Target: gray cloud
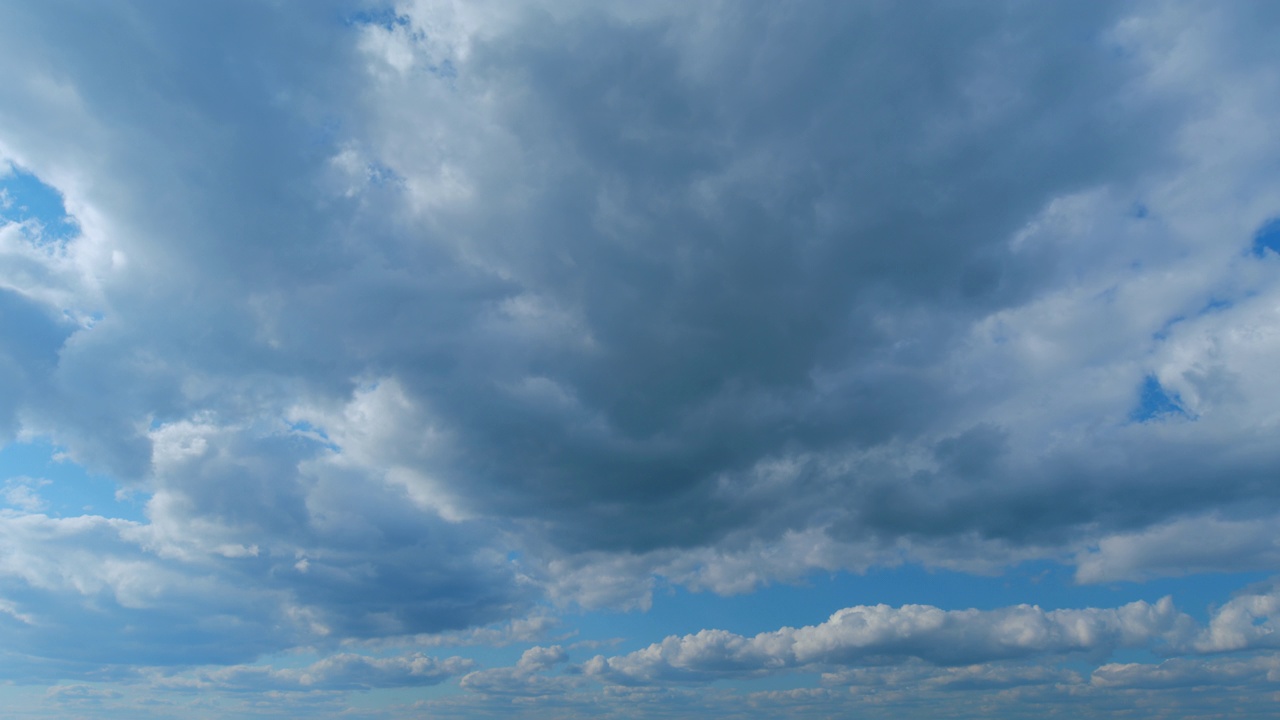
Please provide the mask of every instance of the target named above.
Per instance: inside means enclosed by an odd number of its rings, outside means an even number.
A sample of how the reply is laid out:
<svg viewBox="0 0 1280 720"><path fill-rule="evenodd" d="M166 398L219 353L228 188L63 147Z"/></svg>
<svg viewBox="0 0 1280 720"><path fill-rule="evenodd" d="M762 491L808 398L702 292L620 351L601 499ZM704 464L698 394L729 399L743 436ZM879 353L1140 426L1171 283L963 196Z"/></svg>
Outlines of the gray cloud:
<svg viewBox="0 0 1280 720"><path fill-rule="evenodd" d="M82 232L56 252L41 252L10 223L0 230L0 437L47 436L88 467L149 498L146 523L14 513L0 518L14 544L2 569L6 638L84 662L235 662L292 645L455 631L524 616L536 601L643 607L657 574L687 586L734 593L808 573L907 561L989 570L1027 557L1076 558L1080 580L1138 578L1204 568L1245 547L1255 568L1274 564L1253 525L1278 510L1274 482L1276 257L1249 254L1254 232L1277 213L1274 43L1238 41L1275 22L1260 5L1231 11L1200 6L779 4L402 6L400 22L375 23L343 4L174 6L143 2L89 7L44 4L7 8L0 24L0 61L18 71L0 90L0 152L59 189ZM759 650L747 637L673 641L662 668L619 659L618 678L687 666L714 676L685 655L703 646L727 668L821 661ZM970 660L1081 650L1054 615L1025 610L1037 642L979 641ZM1240 539L1190 559L1160 535L1190 530L1208 512ZM1146 416L1139 407L1148 377L1180 399L1184 413ZM906 643L850 641L847 650L961 662ZM1079 620L1119 645L1126 636L1093 616ZM166 646L176 630L188 640L185 659ZM106 613L87 629L85 602ZM471 685L513 679L474 674Z"/></svg>
<svg viewBox="0 0 1280 720"><path fill-rule="evenodd" d="M973 316L1028 297L1041 260L1010 252L1003 244L1043 202L1117 173L1117 164L1142 155L1161 123L1140 112L1098 134L1088 115L1123 86L1115 79L1138 69L1052 43L1023 58L1024 47L1001 45L1001 28L1027 18L881 16L838 18L730 10L724 35L706 47L661 21L624 25L594 14L560 23L534 18L528 29L473 44L455 93L486 92L500 100L479 123L481 136L424 167L381 157L411 184L425 185L444 167L461 167L468 192L486 204L458 203L422 214L448 234L466 234L465 253L516 283L515 293L570 319L582 341L500 348L507 362L468 367L447 385L416 367L403 369L407 383L450 417L466 450L477 446L509 463L495 468L461 459L452 471L480 481L472 501L497 512L550 514L560 542L574 549L612 545L635 550L710 542L731 527L760 523L765 508L726 506L710 494L717 476L741 473L760 460L787 451L864 447L900 434L917 435L935 424L934 398L946 392L927 372ZM987 81L1017 100L979 119L974 84ZM1063 63L1106 64L1110 72L1061 77L1078 86L1051 86L1036 74L1060 76ZM1008 128L1046 123L1043 145L1010 146ZM1016 157L1055 169L1033 181L1002 168ZM1101 33L1108 19L1085 13L1063 22L1080 34ZM1026 76L994 77L1002 53L1019 53ZM707 83L744 70L753 82L713 90ZM609 50L603 62L573 38L587 34ZM853 44L842 30L865 22L877 33ZM1065 139L1085 130L1097 149L1084 150ZM946 311L925 318L920 309L945 299ZM947 128L932 124L935 117L963 118ZM518 392L534 381L545 393Z"/></svg>
<svg viewBox="0 0 1280 720"><path fill-rule="evenodd" d="M851 547L906 537L922 545L970 535L1027 546L1064 546L1100 526L1130 530L1211 505L1257 499L1277 456L1222 444L1204 426L1126 425L1153 357L1147 339L1186 305L1221 289L1195 283L1168 245L1172 234L1186 251L1213 252L1202 241L1134 217L1134 196L1175 214L1162 174L1191 162L1177 143L1202 117L1206 76L1181 89L1154 81L1167 59L1151 51L1164 37L1132 32L1135 26L1187 18L1124 19L1101 5L1069 18L1032 17L990 8L960 17L899 17L892 9L842 8L832 16L721 8L711 37L683 10L618 20L603 12L510 12L478 31L462 19L442 30L435 8L407 9L407 25L369 31L374 96L398 101L371 104L363 140L344 158L390 169L426 244L502 280L475 333L434 333L431 351L383 358L408 393L450 428L444 451L424 461L436 476L466 478L453 499L474 512L521 518L561 549L637 553L738 543L743 529L765 542L820 526ZM1163 297L1136 297L1149 278L1126 276L1141 262L1174 274ZM1216 280L1236 295L1262 279L1248 263L1235 263ZM1081 355L1050 364L1019 352L1036 343ZM1100 332L1106 311L1124 318L1115 331ZM874 25L876 35L851 44L847 33ZM458 72L447 79L432 71L448 59ZM1223 433L1243 430L1223 417ZM724 85L730 73L752 81Z"/></svg>

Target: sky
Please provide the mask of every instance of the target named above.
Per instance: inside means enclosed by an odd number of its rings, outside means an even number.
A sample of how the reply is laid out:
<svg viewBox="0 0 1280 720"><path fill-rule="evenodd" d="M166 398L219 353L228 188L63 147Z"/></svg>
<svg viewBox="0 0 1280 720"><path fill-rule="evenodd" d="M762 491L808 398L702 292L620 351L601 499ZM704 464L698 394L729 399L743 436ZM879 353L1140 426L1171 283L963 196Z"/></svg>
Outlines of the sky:
<svg viewBox="0 0 1280 720"><path fill-rule="evenodd" d="M1194 2L431 0L19 1L0 3L0 700L10 718L233 720L241 718L1169 718L1280 717L1280 133L1280 3Z"/></svg>

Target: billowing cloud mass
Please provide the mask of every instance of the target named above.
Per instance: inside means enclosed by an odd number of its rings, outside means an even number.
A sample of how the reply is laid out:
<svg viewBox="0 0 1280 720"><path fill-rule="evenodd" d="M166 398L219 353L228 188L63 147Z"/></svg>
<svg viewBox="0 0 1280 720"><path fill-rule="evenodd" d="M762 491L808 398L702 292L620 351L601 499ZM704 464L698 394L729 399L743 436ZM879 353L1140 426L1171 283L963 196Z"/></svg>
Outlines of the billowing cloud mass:
<svg viewBox="0 0 1280 720"><path fill-rule="evenodd" d="M503 2L448 0L182 3L7 2L0 10L0 542L0 669L15 716L172 717L198 697L206 717L398 717L730 715L746 717L1107 715L1119 706L1171 717L1271 712L1253 700L1276 683L1280 497L1280 141L1272 128L1280 110L1280 7L1271 3Z"/></svg>

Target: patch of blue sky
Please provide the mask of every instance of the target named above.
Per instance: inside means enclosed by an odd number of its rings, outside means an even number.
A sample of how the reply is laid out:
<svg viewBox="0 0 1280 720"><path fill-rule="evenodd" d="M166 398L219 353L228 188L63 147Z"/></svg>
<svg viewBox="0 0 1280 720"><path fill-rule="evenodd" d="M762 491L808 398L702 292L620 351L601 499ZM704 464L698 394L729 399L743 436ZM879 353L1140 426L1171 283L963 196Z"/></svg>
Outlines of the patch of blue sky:
<svg viewBox="0 0 1280 720"><path fill-rule="evenodd" d="M19 717L51 717L45 714L34 714L36 708L47 707L50 689L43 686L6 683L0 685L0 704L9 709L7 712Z"/></svg>
<svg viewBox="0 0 1280 720"><path fill-rule="evenodd" d="M1218 298L1210 298L1202 308L1197 312L1197 316L1201 316L1224 311L1234 307L1235 303L1229 300Z"/></svg>
<svg viewBox="0 0 1280 720"><path fill-rule="evenodd" d="M429 68L430 71L444 79L451 80L458 78L458 72L456 67L451 60L446 59L437 66L433 66Z"/></svg>
<svg viewBox="0 0 1280 720"><path fill-rule="evenodd" d="M1182 405L1180 396L1175 392L1168 392L1154 375L1147 375L1139 389L1138 404L1130 414L1129 419L1133 422L1141 423L1163 418L1180 417L1189 418L1190 416Z"/></svg>
<svg viewBox="0 0 1280 720"><path fill-rule="evenodd" d="M341 447L334 442L323 428L314 425L306 421L294 421L289 423L290 430L299 435L319 443L327 449L336 452L341 452Z"/></svg>
<svg viewBox="0 0 1280 720"><path fill-rule="evenodd" d="M82 466L72 461L57 447L41 439L27 442L12 443L0 449L0 503L17 509L42 512L54 517L72 517L84 515L97 515L143 522L146 497L135 493L118 493L119 487L111 478L91 474Z"/></svg>
<svg viewBox="0 0 1280 720"><path fill-rule="evenodd" d="M1280 217L1270 218L1255 231L1252 241L1251 252L1255 257L1262 258L1269 252L1280 254Z"/></svg>
<svg viewBox="0 0 1280 720"><path fill-rule="evenodd" d="M368 177L371 185L378 187L389 185L404 185L404 178L396 173L395 170L385 164L374 162L367 166Z"/></svg>
<svg viewBox="0 0 1280 720"><path fill-rule="evenodd" d="M54 188L42 182L39 178L19 167L11 165L6 168L0 168L0 218L9 222L36 224L39 228L37 239L47 242L59 242L68 240L79 232L79 227L74 218L67 213L62 195Z"/></svg>
<svg viewBox="0 0 1280 720"><path fill-rule="evenodd" d="M373 25L389 30L399 27L408 27L411 19L406 15L399 13L395 8L385 7L380 9L359 11L346 16L344 24L351 26L368 25Z"/></svg>
<svg viewBox="0 0 1280 720"><path fill-rule="evenodd" d="M714 686L746 692L784 691L802 688L812 688L820 686L820 677L813 672L794 670L795 671L765 675L761 677L723 679L711 682Z"/></svg>

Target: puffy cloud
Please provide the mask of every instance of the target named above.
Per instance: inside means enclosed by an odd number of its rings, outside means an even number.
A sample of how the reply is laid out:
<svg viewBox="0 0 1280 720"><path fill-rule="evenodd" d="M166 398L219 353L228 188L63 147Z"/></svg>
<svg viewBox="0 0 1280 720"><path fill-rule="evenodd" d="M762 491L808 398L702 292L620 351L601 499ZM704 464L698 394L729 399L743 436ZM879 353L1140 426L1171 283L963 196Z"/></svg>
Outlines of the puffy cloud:
<svg viewBox="0 0 1280 720"><path fill-rule="evenodd" d="M40 435L147 500L145 521L42 516L31 484L6 485L0 587L6 648L87 671L105 663L237 662L299 644L447 635L527 616L535 604L644 608L662 581L729 594L808 574L910 562L989 573L1028 558L1074 559L1081 582L1275 566L1263 519L1276 515L1278 262L1266 239L1279 212L1275 11L1263 5L1068 6L718 3L460 3L420 1L369 14L349 3L84 6L14 3L0 11L0 61L15 77L0 88L0 157L52 185L78 231L57 239L26 219L0 221L0 440ZM1183 626L1169 604L1102 610L849 608L822 625L748 637L710 630L587 666L618 682L743 676L805 665L919 658L947 665L1144 645ZM1265 592L1231 600L1193 644L1208 651L1267 647L1273 603ZM545 681L536 656L514 669L476 670L463 684L485 692ZM414 675L408 664L333 670Z"/></svg>
<svg viewBox="0 0 1280 720"><path fill-rule="evenodd" d="M0 512L0 530L7 538L0 562L0 586L14 617L28 620L8 629L11 651L46 659L70 674L99 664L151 665L246 661L261 653L305 643L329 644L345 640L459 631L524 614L529 598L508 560L494 549L483 525L445 520L412 502L403 487L337 461L314 441L282 427L264 435L207 421L163 425L152 433L156 456L146 523L92 516L54 518L17 509ZM512 629L522 635L546 624Z"/></svg>
<svg viewBox="0 0 1280 720"><path fill-rule="evenodd" d="M648 683L666 680L701 681L724 677L757 675L800 666L895 663L914 658L945 665L962 665L1038 655L1077 653L1107 654L1119 647L1145 647L1155 643L1179 642L1190 631L1191 619L1177 611L1168 597L1153 605L1140 601L1115 609L1045 610L1025 605L993 610L943 610L929 605L857 606L840 610L821 625L782 629L747 637L719 630L705 630L681 637L672 636L631 654L607 658L598 655L584 666L587 673L617 683Z"/></svg>
<svg viewBox="0 0 1280 720"><path fill-rule="evenodd" d="M828 532L846 544L822 558L789 556L736 585L694 572L690 581L737 590L807 567L859 567L878 560L875 545L969 535L1048 547L1094 523L1125 527L1165 519L1199 503L1232 500L1231 485L1198 480L1237 467L1248 478L1276 462L1264 451L1242 459L1214 454L1166 481L1186 488L1153 506L1140 478L1188 465L1160 456L1203 428L1081 426L1079 418L1126 418L1139 382L1153 371L1210 426L1209 407L1134 341L1215 291L1261 284L1255 257L1232 264L1191 231L1203 218L1174 202L1210 148L1186 138L1221 120L1198 101L1218 88L1209 70L1177 85L1165 43L1192 11L1170 9L1130 18L1103 4L1079 11L938 8L923 14L869 6L788 13L773 8L601 8L415 3L397 8L394 22L333 23L321 8L301 14L250 6L148 13L141 27L111 9L75 20L129 39L106 63L102 43L31 48L47 17L31 9L15 16L13 53L31 51L47 70L6 91L26 112L3 116L6 151L60 187L85 230L77 246L123 261L97 265L103 321L56 340L55 393L24 406L31 431L51 433L85 461L143 485L163 470L165 437L215 416L267 462L304 460L269 441L271 423L303 420L342 448L341 462L369 465L426 511L454 519L490 515L518 520L526 547L642 554L673 548L746 557L780 538ZM175 37L238 17L240 60L272 71L245 76L208 44L182 45ZM298 517L304 497L286 480L249 491L276 523ZM142 86L172 89L126 102L99 92L101 73L125 71ZM141 149L172 140L172 126L184 127L184 147L220 148L217 161ZM156 505L172 512L200 497L197 488L160 488ZM1264 114L1259 85L1226 97L1240 113ZM1163 162L1183 169L1173 186L1148 171ZM56 114L77 140L65 144L42 118ZM1213 43L1224 28L1205 22L1196 38ZM259 522L243 516L224 529L239 534ZM1096 333L1103 311L1121 319ZM1139 194L1147 217L1130 212Z"/></svg>
<svg viewBox="0 0 1280 720"><path fill-rule="evenodd" d="M514 667L479 670L463 677L459 685L467 690L487 696L533 697L555 695L563 695L582 685L581 678L569 676L548 676L548 671L568 660L568 653L559 645L547 647L537 646L525 651Z"/></svg>
<svg viewBox="0 0 1280 720"><path fill-rule="evenodd" d="M532 672L545 669L566 661L569 657L561 646L544 647L538 646L525 651L517 664L518 669Z"/></svg>
<svg viewBox="0 0 1280 720"><path fill-rule="evenodd" d="M21 511L32 512L44 509L46 503L39 493L39 488L50 483L48 480L25 477L8 478L4 483L4 487L0 495L9 506Z"/></svg>
<svg viewBox="0 0 1280 720"><path fill-rule="evenodd" d="M465 500L483 509L545 521L554 542L571 549L648 549L707 544L742 526L770 535L811 521L812 508L770 503L769 495L724 491L749 485L759 464L787 464L798 452L825 453L932 430L936 421L920 410L938 390L925 375L970 320L1024 296L1041 260L1003 246L1031 212L1094 172L1110 177L1111 163L1143 152L1157 118L1138 113L1088 141L1099 144L1096 167L1057 160L1058 143L1084 116L1055 106L1072 93L1035 94L1037 73L1049 73L1074 50L1058 45L1038 49L1018 78L989 78L1001 54L1027 50L997 30L1028 18L918 17L871 9L838 9L834 18L720 7L715 37L651 16L620 20L605 13L511 14L496 35L476 32L449 83L432 73L391 73L374 88L438 107L428 141L403 104L371 115L369 154L392 169L414 197L417 218L462 256L509 282L520 311L504 300L493 336L473 340L503 348L453 375L449 387L415 367L403 380L416 393L431 394L464 447L491 450L474 460L464 454L451 470L472 479ZM850 490L848 478L782 474L774 490L809 503ZM1002 169L1002 153L1037 155L1063 173L1030 185ZM1003 127L1044 120L1056 143L1010 148ZM1088 106L1121 90L1115 74L1078 78L1077 99ZM847 36L823 29L866 22L880 28L853 52ZM1109 18L1089 13L1058 19L1082 33L1101 32ZM406 8L409 26L428 36L435 5ZM429 40L416 50L427 67L451 51ZM920 336L932 338L909 359L890 349ZM919 309L943 296L953 311L927 318ZM727 73L750 72L748 83L708 89ZM953 127L886 118L962 117ZM986 107L987 93L1014 93L1018 101ZM916 83L933 71L941 93L922 92ZM995 87L970 88L971 74L991 80ZM927 43L939 52L922 60L915 49ZM797 105L780 112L779 96L795 97ZM1109 63L1084 52L1070 62ZM591 49L575 40L585 32L598 39ZM1119 63L1108 69L1124 75L1138 70ZM410 31L398 25L382 32L399 37ZM885 191L886 175L905 192ZM855 107L883 107L882 113L862 114Z"/></svg>
<svg viewBox="0 0 1280 720"><path fill-rule="evenodd" d="M1072 656L1104 659L1123 647L1179 656L1158 665L1138 663L1106 663L1097 667L1088 681L1095 688L1189 687L1216 683L1247 684L1271 679L1276 673L1273 653L1237 659L1205 659L1204 654L1265 651L1276 647L1277 591L1269 585L1244 590L1212 612L1204 627L1176 609L1168 596L1153 604L1141 601L1119 607L1050 610L1024 605L988 610L944 610L931 606L857 606L840 610L820 625L780 629L748 637L721 630L705 630L685 636L671 636L636 652L610 657L597 655L582 666L584 673L607 683L642 686L755 677L798 670L821 671L824 685L893 690L919 686L932 691L994 691L1045 684L1078 685L1083 681L1077 673L1044 661Z"/></svg>
<svg viewBox="0 0 1280 720"><path fill-rule="evenodd" d="M1273 581L1270 587L1254 588L1243 591L1214 611L1208 626L1195 641L1194 648L1202 652L1235 651L1277 647L1280 643L1280 590Z"/></svg>

